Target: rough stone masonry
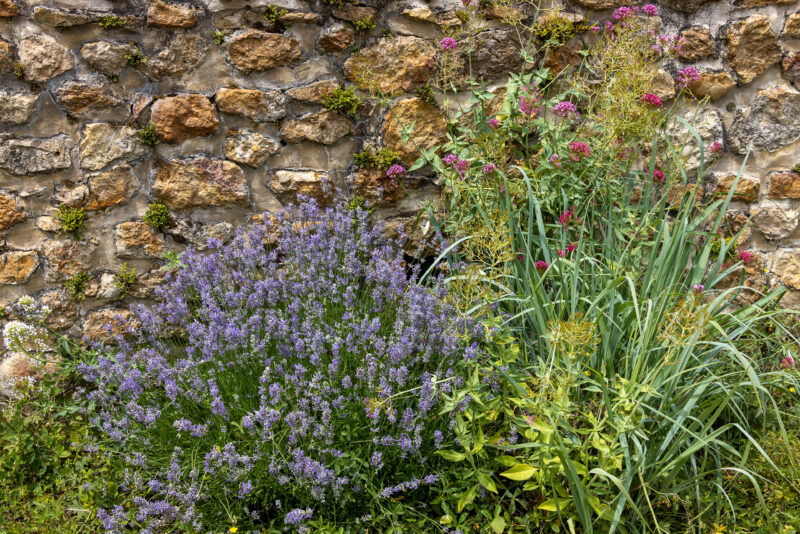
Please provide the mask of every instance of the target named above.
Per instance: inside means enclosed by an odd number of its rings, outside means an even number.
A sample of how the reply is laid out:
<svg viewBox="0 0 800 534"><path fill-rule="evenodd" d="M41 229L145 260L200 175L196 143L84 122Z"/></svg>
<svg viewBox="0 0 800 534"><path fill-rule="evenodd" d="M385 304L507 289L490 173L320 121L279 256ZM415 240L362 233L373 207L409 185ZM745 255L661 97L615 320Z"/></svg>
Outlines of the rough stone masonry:
<svg viewBox="0 0 800 534"><path fill-rule="evenodd" d="M421 174L408 189L393 189L382 173L356 169L351 158L366 143L395 148L407 164L416 154L402 143L397 120L374 102L366 101L352 118L323 108L322 97L340 84L374 84L395 96L395 113L405 123L415 122L414 140L426 148L442 142L445 122L440 110L417 97L416 90L430 78L440 28L459 24L460 0L413 0L331 4L301 0L151 0L0 0L0 299L5 319L13 318L14 302L27 294L52 307L49 326L71 335L103 339L135 320L129 303L148 299L163 278L164 252L204 246L209 238L230 239L236 227L266 211L273 212L300 194L328 200L321 183L328 178L337 189L376 201L381 187L380 215L397 223L413 220L424 201L438 194L432 179ZM784 305L800 304L800 104L800 2L793 0L660 0L658 24L661 33L680 33L686 40L681 60L669 64L660 74L658 92L665 99L675 98L677 71L692 64L701 74L692 90L698 98L709 96L712 108L699 116L697 127L705 142L722 142L726 152L708 183L701 184L707 196L727 192L746 152L753 147L729 217L734 226L753 218L744 240L757 255L748 268L748 284L759 289L785 283L791 290ZM476 72L491 87L501 87L505 74L521 65L514 32L501 22L498 8L487 6L488 22L476 51ZM625 0L572 0L558 3L574 20L603 20ZM62 205L86 209L86 231L80 241L61 234L56 209ZM580 49L592 35L580 35L565 44L549 66L553 69L576 63ZM170 209L171 226L160 231L142 222L149 202L160 201ZM85 301L75 303L64 287L65 279L89 272ZM114 280L123 262L139 276L122 300ZM139 143L138 130L151 122L161 142L152 148ZM377 27L361 35L351 23L371 16ZM369 81L359 74L359 65L370 64ZM531 5L512 7L525 17ZM0 367L12 375L14 367L5 360ZM689 167L699 163L689 154Z"/></svg>

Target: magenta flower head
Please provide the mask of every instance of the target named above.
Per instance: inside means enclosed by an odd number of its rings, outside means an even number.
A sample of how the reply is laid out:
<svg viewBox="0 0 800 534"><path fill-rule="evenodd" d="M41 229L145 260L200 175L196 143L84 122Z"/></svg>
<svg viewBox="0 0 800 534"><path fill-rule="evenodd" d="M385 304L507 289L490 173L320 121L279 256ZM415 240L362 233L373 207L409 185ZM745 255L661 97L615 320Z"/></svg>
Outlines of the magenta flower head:
<svg viewBox="0 0 800 534"><path fill-rule="evenodd" d="M679 72L678 77L678 81L681 88L684 89L697 82L700 78L698 71L693 67L686 67Z"/></svg>
<svg viewBox="0 0 800 534"><path fill-rule="evenodd" d="M455 49L458 45L457 41L451 37L446 37L439 42L443 50L447 51Z"/></svg>
<svg viewBox="0 0 800 534"><path fill-rule="evenodd" d="M454 154L450 153L443 157L442 160L446 165L452 165L458 161L458 157Z"/></svg>
<svg viewBox="0 0 800 534"><path fill-rule="evenodd" d="M390 166L388 170L386 171L386 175L390 178L394 179L403 176L406 172L406 168L399 164L395 164Z"/></svg>
<svg viewBox="0 0 800 534"><path fill-rule="evenodd" d="M634 12L628 6L624 6L616 9L613 14L612 17L615 21L619 21L633 17Z"/></svg>
<svg viewBox="0 0 800 534"><path fill-rule="evenodd" d="M556 167L561 167L562 164L560 155L556 154L552 154L548 159L549 163L550 163Z"/></svg>
<svg viewBox="0 0 800 534"><path fill-rule="evenodd" d="M493 118L488 121L488 125L491 129L495 129L499 127L501 123L498 119L494 118Z"/></svg>
<svg viewBox="0 0 800 534"><path fill-rule="evenodd" d="M535 263L535 267L540 271L544 271L548 269L549 268L549 264L545 261L544 260L540 260Z"/></svg>
<svg viewBox="0 0 800 534"><path fill-rule="evenodd" d="M795 367L795 362L794 358L790 355L785 356L781 361L781 367L785 369L794 369Z"/></svg>
<svg viewBox="0 0 800 534"><path fill-rule="evenodd" d="M696 295L700 295L703 291L705 286L701 284L697 284L692 286L693 293Z"/></svg>
<svg viewBox="0 0 800 534"><path fill-rule="evenodd" d="M663 103L658 95L654 94L648 94L645 94L641 97L641 101L650 106L654 108L659 108L663 107Z"/></svg>
<svg viewBox="0 0 800 534"><path fill-rule="evenodd" d="M593 32L591 33L599 33L600 29L600 27L595 25L596 26L593 26L589 29Z"/></svg>
<svg viewBox="0 0 800 534"><path fill-rule="evenodd" d="M576 106L572 103L567 101L563 101L556 104L553 108L553 112L558 115L564 118L574 118L578 116L577 110Z"/></svg>
<svg viewBox="0 0 800 534"><path fill-rule="evenodd" d="M567 247L567 252L571 253L577 250L577 244L575 243L570 243Z"/></svg>
<svg viewBox="0 0 800 534"><path fill-rule="evenodd" d="M745 250L739 252L739 260L746 264L752 261L755 256L751 251L747 251Z"/></svg>
<svg viewBox="0 0 800 534"><path fill-rule="evenodd" d="M541 93L536 85L532 85L528 87L526 92L519 96L519 104L521 112L527 115L535 115L539 110L539 104L541 100Z"/></svg>
<svg viewBox="0 0 800 534"><path fill-rule="evenodd" d="M651 4L647 4L643 6L642 5L641 11L646 14L650 16L657 16L659 13L658 9L655 5Z"/></svg>
<svg viewBox="0 0 800 534"><path fill-rule="evenodd" d="M557 252L558 256L562 258L566 257L567 253L567 251L563 249L558 249Z"/></svg>
<svg viewBox="0 0 800 534"><path fill-rule="evenodd" d="M655 169L653 172L653 181L657 183L663 183L665 180L665 175L661 170Z"/></svg>
<svg viewBox="0 0 800 534"><path fill-rule="evenodd" d="M709 145L709 150L711 154L715 156L720 154L723 150L723 146L718 142L715 141Z"/></svg>
<svg viewBox="0 0 800 534"><path fill-rule="evenodd" d="M487 175L491 174L496 171L496 166L492 163L487 163L483 168L483 172Z"/></svg>
<svg viewBox="0 0 800 534"><path fill-rule="evenodd" d="M573 161L577 162L583 157L591 157L591 150L585 142L574 141L569 143L569 148L571 153L570 157Z"/></svg>

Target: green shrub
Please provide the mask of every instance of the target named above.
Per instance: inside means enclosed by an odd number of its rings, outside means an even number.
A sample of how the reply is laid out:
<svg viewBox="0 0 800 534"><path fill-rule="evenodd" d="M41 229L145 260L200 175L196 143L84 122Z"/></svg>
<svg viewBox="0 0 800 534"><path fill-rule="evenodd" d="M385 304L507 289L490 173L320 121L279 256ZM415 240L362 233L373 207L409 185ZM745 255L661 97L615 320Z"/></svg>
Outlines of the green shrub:
<svg viewBox="0 0 800 534"><path fill-rule="evenodd" d="M139 143L143 145L152 147L158 144L160 141L156 132L155 126L153 123L149 123L146 125L141 127L138 132L138 137Z"/></svg>
<svg viewBox="0 0 800 534"><path fill-rule="evenodd" d="M168 207L162 203L158 202L155 202L148 205L148 209L143 218L144 222L155 228L165 228L169 227L171 223L171 219Z"/></svg>
<svg viewBox="0 0 800 534"><path fill-rule="evenodd" d="M215 30L212 32L212 36L216 44L221 46L224 44L226 36L225 32L220 30Z"/></svg>
<svg viewBox="0 0 800 534"><path fill-rule="evenodd" d="M67 279L64 283L64 285L69 291L73 300L77 302L82 302L85 298L85 292L88 283L91 278L90 274L83 272L85 273L79 273Z"/></svg>
<svg viewBox="0 0 800 534"><path fill-rule="evenodd" d="M278 22L281 17L285 16L289 12L285 9L280 9L272 5L268 5L263 16L265 20L273 22Z"/></svg>
<svg viewBox="0 0 800 534"><path fill-rule="evenodd" d="M361 34L368 33L372 29L376 27L376 25L371 16L370 16L355 20L350 23L354 30L356 34Z"/></svg>
<svg viewBox="0 0 800 534"><path fill-rule="evenodd" d="M416 91L417 96L423 100L423 101L432 106L436 104L434 92L432 85L429 83L425 83L417 88Z"/></svg>
<svg viewBox="0 0 800 534"><path fill-rule="evenodd" d="M136 51L130 54L125 55L126 62L128 66L136 66L147 62L147 58L141 51L137 49Z"/></svg>
<svg viewBox="0 0 800 534"><path fill-rule="evenodd" d="M15 62L13 66L13 73L17 78L22 79L24 76L24 67L21 62Z"/></svg>
<svg viewBox="0 0 800 534"><path fill-rule="evenodd" d="M135 269L127 267L127 263L123 263L120 267L120 270L115 274L114 279L115 286L119 291L119 298L125 298L127 295L129 290L136 282L138 277Z"/></svg>
<svg viewBox="0 0 800 534"><path fill-rule="evenodd" d="M68 339L52 333L56 341L50 353L43 350L27 351L37 365L33 377L16 382L13 396L0 398L0 442L3 450L0 456L0 515L3 519L3 532L14 534L61 532L99 532L102 528L94 514L97 507L107 507L120 496L117 485L121 482L122 470L114 454L104 457L98 454L99 450L113 451L113 442L101 439L88 422L97 415L96 404L88 400L83 393L86 384L76 371L78 366L93 359L94 355ZM29 327L42 329L45 312L35 317L26 316Z"/></svg>
<svg viewBox="0 0 800 534"><path fill-rule="evenodd" d="M342 113L353 118L357 118L357 109L362 100L355 94L355 90L352 86L346 88L340 86L331 92L323 95L323 105L328 109Z"/></svg>
<svg viewBox="0 0 800 534"><path fill-rule="evenodd" d="M363 168L377 168L385 170L399 160L399 154L391 149L385 147L377 150L377 151L370 147L366 147L363 151L354 154L354 161L357 166Z"/></svg>
<svg viewBox="0 0 800 534"><path fill-rule="evenodd" d="M113 29L120 28L126 25L126 21L123 19L115 15L103 15L98 23L98 24L102 29L107 30Z"/></svg>
<svg viewBox="0 0 800 534"><path fill-rule="evenodd" d="M86 214L84 209L64 205L58 208L55 216L60 220L61 224L60 232L70 235L75 239L79 239L85 229L85 218Z"/></svg>

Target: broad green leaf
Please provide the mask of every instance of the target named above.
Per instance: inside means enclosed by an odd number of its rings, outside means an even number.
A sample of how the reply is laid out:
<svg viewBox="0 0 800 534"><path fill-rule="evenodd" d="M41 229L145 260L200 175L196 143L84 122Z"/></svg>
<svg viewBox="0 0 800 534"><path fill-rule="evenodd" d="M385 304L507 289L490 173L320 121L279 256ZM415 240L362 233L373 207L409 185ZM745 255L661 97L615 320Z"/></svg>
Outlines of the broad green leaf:
<svg viewBox="0 0 800 534"><path fill-rule="evenodd" d="M529 465L520 463L513 467L501 473L501 475L512 480L521 481L526 480L530 478L536 473L536 469Z"/></svg>
<svg viewBox="0 0 800 534"><path fill-rule="evenodd" d="M457 510L459 513L468 505L473 501L477 493L478 486L477 484L471 488L467 492L463 493L458 503Z"/></svg>
<svg viewBox="0 0 800 534"><path fill-rule="evenodd" d="M502 516L498 515L489 525L496 534L502 534L506 526L505 520Z"/></svg>
<svg viewBox="0 0 800 534"><path fill-rule="evenodd" d="M465 454L450 450L441 450L437 451L437 455L438 454L447 460L455 462L462 461L465 459Z"/></svg>
<svg viewBox="0 0 800 534"><path fill-rule="evenodd" d="M493 493L497 493L497 489L495 484L491 477L483 473L479 473L477 476L478 480L482 486Z"/></svg>
<svg viewBox="0 0 800 534"><path fill-rule="evenodd" d="M561 499L549 499L538 506L539 509L547 511L555 512L558 510L563 510L573 501L569 498L563 498Z"/></svg>

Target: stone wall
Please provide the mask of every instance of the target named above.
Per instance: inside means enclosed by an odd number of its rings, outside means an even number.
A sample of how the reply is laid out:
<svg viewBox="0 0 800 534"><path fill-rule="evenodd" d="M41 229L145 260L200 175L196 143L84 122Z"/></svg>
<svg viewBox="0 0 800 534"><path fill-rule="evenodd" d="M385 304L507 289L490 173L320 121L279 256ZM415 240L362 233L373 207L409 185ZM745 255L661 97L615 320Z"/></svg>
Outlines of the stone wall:
<svg viewBox="0 0 800 534"><path fill-rule="evenodd" d="M73 335L106 336L105 323L133 320L126 308L132 301L148 298L163 276L163 252L204 245L209 238L229 239L235 228L257 214L276 210L300 193L327 200L323 180L329 180L336 189L376 201L382 187L381 216L407 221L438 191L430 176L412 176L405 189L394 188L381 172L356 170L352 157L365 143L396 148L407 164L415 160L415 152L402 144L397 121L373 100L365 100L352 118L323 108L322 97L340 84L375 85L396 95L395 111L402 121L415 122L415 141L426 148L442 141L446 124L439 110L418 97L417 90L432 77L441 29L458 25L459 1L443 0L331 5L303 0L196 0L192 3L156 0L0 0L0 302L13 317L14 303L21 295L34 295L53 309L50 326ZM793 288L788 305L800 302L800 173L793 169L800 161L800 94L793 85L800 74L800 3L793 0L659 0L661 33L681 33L686 39L682 61L667 66L660 80L661 97L675 97L677 71L692 64L702 75L693 90L698 97L709 96L713 110L701 116L703 139L721 141L727 150L705 190L709 194L725 190L751 144L755 151L748 161L731 218L738 226L753 216L747 246L757 254L750 267L750 283L763 288L782 282ZM475 54L475 73L489 83L500 84L505 73L520 66L515 34L501 21L503 9L486 7L488 21ZM564 11L598 21L609 17L611 8L628 3L618 0L576 0L562 3ZM86 209L86 230L79 241L60 234L56 208L66 205ZM142 222L148 204L157 200L169 206L172 224L162 231ZM551 67L574 63L591 34L572 38L553 58ZM91 273L84 302L73 302L63 285L66 279L83 272ZM124 261L139 277L122 300L114 281ZM153 148L139 143L139 129L152 123L161 142ZM354 32L353 22L371 16L377 26L365 33Z"/></svg>

